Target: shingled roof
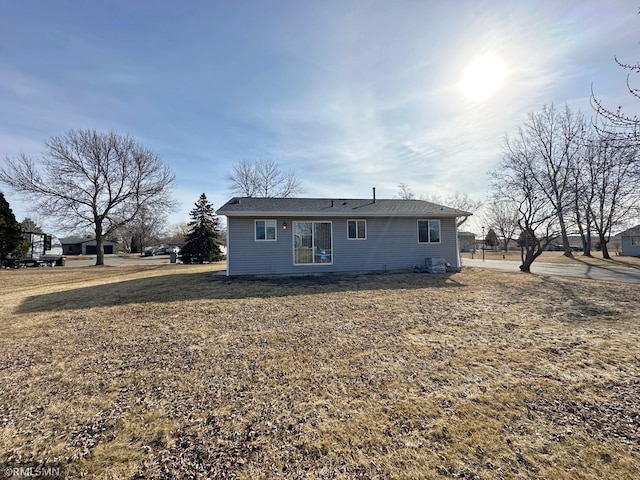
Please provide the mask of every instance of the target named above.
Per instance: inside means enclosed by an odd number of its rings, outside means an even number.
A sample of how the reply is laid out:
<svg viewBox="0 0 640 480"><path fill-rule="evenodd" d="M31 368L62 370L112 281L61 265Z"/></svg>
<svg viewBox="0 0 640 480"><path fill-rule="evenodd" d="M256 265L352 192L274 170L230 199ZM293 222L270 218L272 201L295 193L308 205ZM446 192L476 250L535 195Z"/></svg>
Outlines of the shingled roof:
<svg viewBox="0 0 640 480"><path fill-rule="evenodd" d="M325 217L329 216L346 217L364 216L371 217L430 217L451 218L468 216L472 213L420 200L379 199L375 200L371 199L305 198L270 198L234 197L219 209L217 213L228 217L239 216L263 216L267 215L280 216L290 216Z"/></svg>
<svg viewBox="0 0 640 480"><path fill-rule="evenodd" d="M640 234L640 224L636 226L628 229L620 233L618 236L639 236Z"/></svg>

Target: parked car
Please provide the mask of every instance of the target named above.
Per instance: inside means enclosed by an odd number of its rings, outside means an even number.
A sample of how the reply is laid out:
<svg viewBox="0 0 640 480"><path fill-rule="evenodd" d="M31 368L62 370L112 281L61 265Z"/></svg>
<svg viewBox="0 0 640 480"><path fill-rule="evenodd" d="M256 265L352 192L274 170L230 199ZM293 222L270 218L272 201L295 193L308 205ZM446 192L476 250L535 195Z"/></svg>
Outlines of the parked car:
<svg viewBox="0 0 640 480"><path fill-rule="evenodd" d="M156 253L154 249L148 248L150 249L145 250L144 255L145 256L152 256L156 255Z"/></svg>

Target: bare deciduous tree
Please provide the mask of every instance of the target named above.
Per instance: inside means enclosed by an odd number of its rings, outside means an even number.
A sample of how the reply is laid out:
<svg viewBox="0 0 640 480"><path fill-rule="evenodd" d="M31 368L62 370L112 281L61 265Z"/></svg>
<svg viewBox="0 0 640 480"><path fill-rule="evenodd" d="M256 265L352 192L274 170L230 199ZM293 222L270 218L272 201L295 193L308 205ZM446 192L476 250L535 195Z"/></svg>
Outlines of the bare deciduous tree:
<svg viewBox="0 0 640 480"><path fill-rule="evenodd" d="M559 236L559 229L557 209L545 191L542 183L535 178L538 173L539 157L524 134L523 130L519 129L518 135L513 138L506 137L504 145L503 158L497 169L490 173L493 196L505 202L508 209L514 208L518 213L518 226L520 230L521 263L520 270L529 274L532 263L543 253L549 243Z"/></svg>
<svg viewBox="0 0 640 480"><path fill-rule="evenodd" d="M411 189L407 183L401 182L398 186L398 191L397 195L392 198L395 198L405 200L411 200L415 198L415 194L411 191Z"/></svg>
<svg viewBox="0 0 640 480"><path fill-rule="evenodd" d="M583 115L578 112L573 112L567 104L562 111L557 110L553 104L549 106L544 106L540 113L529 113L527 121L519 131L519 141L521 145L526 143L526 149L531 156L532 181L536 182L540 188L540 193L546 196L556 210L557 218L560 228L560 234L565 256L572 257L572 253L568 238L568 231L566 217L571 210L572 175L576 172L574 166L579 157L586 126Z"/></svg>
<svg viewBox="0 0 640 480"><path fill-rule="evenodd" d="M23 232L44 233L44 232L41 227L36 221L29 217L26 217L21 223L21 227Z"/></svg>
<svg viewBox="0 0 640 480"><path fill-rule="evenodd" d="M591 225L598 236L599 244L604 258L610 258L607 245L614 229L625 225L630 217L636 215L640 201L640 153L639 148L636 144L618 136L612 135L608 137L600 134L588 147L589 155L585 157L586 164L583 169L583 175L580 181L580 191L583 200L578 203L583 205L584 218L589 232Z"/></svg>
<svg viewBox="0 0 640 480"><path fill-rule="evenodd" d="M174 244L182 244L186 241L186 237L189 232L189 227L187 221L183 221L178 223L171 225L168 232L167 243Z"/></svg>
<svg viewBox="0 0 640 480"><path fill-rule="evenodd" d="M601 210L615 210L615 213L603 214L599 215L593 212L598 218L593 219L594 223L598 223L597 229L600 243L603 248L603 256L608 259L608 252L606 245L610 231L603 235L602 230L607 228L607 223L612 223L611 227L624 225L632 218L640 215L640 184L638 164L638 146L640 142L640 117L625 112L621 105L614 109L605 106L603 102L595 96L592 87L591 104L596 113L595 128L605 146L610 152L614 149L622 149L626 153L617 153L609 156L618 157L611 162L611 170L608 176L613 177L612 181L608 181L599 184L592 205L600 205ZM632 86L632 74L640 74L640 62L632 63L622 61L617 57L613 57L618 66L627 71L626 88L630 95L640 101L640 88ZM632 190L626 196L624 201L620 201L620 196L624 197L624 192L628 191L630 186ZM622 215L616 226L613 219ZM629 179L635 180L635 185L629 185ZM624 181L621 176L622 172L626 172ZM635 152L635 160L631 156L631 151ZM601 186L605 187L608 192L604 192ZM618 197L617 192L623 194Z"/></svg>
<svg viewBox="0 0 640 480"><path fill-rule="evenodd" d="M92 228L96 239L97 249L96 265L104 265L103 240L136 217L144 206L152 203L167 208L173 208L170 192L175 176L156 154L138 144L132 137L120 135L114 132L99 132L95 130L72 130L61 136L52 137L45 144L45 152L38 162L23 154L14 159L7 159L7 167L0 169L0 181L32 202L40 212L58 219L61 227L70 230L78 228Z"/></svg>
<svg viewBox="0 0 640 480"><path fill-rule="evenodd" d="M612 132L617 139L623 139L627 140L634 139L637 141L640 134L640 118L635 115L630 115L624 112L621 105L615 109L607 108L595 95L592 87L591 100L591 104L597 115L595 124L598 131L610 137ZM631 86L631 73L640 73L640 62L634 64L620 61L616 56L614 61L623 69L629 72L627 76L626 87L629 93L638 100L640 100L640 88Z"/></svg>
<svg viewBox="0 0 640 480"><path fill-rule="evenodd" d="M507 251L509 242L518 230L518 212L513 203L503 199L492 198L486 206L485 221L488 226L496 231L501 239L503 251Z"/></svg>
<svg viewBox="0 0 640 480"><path fill-rule="evenodd" d="M274 161L265 159L252 162L245 160L234 166L231 172L226 175L229 190L232 194L247 197L261 197L290 198L295 196L304 191L302 184L293 171L282 171L278 164Z"/></svg>
<svg viewBox="0 0 640 480"><path fill-rule="evenodd" d="M140 253L144 253L146 248L160 243L163 236L167 220L167 212L163 207L158 205L154 202L143 206L132 220L118 229L115 233L121 243L129 252Z"/></svg>
<svg viewBox="0 0 640 480"><path fill-rule="evenodd" d="M436 194L420 197L426 200L435 203L445 205L449 207L473 213L478 211L482 206L484 202L472 199L468 194L456 192L454 194L450 194L444 199ZM468 216L460 217L457 222L457 229L468 220Z"/></svg>

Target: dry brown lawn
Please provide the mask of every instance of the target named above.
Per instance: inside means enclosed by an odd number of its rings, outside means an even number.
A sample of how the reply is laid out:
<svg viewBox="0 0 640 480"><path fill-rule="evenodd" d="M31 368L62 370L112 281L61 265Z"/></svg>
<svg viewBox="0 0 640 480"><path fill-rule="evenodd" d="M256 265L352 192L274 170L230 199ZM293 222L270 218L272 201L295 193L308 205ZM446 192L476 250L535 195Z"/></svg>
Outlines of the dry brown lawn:
<svg viewBox="0 0 640 480"><path fill-rule="evenodd" d="M212 275L215 266L164 265L156 267L89 267L0 271L0 468L58 465L66 478L409 479L640 479L640 313L637 285L470 269L448 275L404 274L278 278L230 278Z"/></svg>

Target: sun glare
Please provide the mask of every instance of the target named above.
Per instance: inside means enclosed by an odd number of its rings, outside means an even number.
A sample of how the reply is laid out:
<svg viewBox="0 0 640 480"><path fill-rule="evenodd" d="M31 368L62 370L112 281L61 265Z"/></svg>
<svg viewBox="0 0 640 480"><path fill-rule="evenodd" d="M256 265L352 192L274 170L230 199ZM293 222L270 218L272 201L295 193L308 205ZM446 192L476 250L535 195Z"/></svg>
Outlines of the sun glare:
<svg viewBox="0 0 640 480"><path fill-rule="evenodd" d="M464 72L460 83L460 87L466 96L473 101L481 101L492 95L501 85L505 76L505 69L503 63L497 58L490 56L484 56L478 58L468 65Z"/></svg>

